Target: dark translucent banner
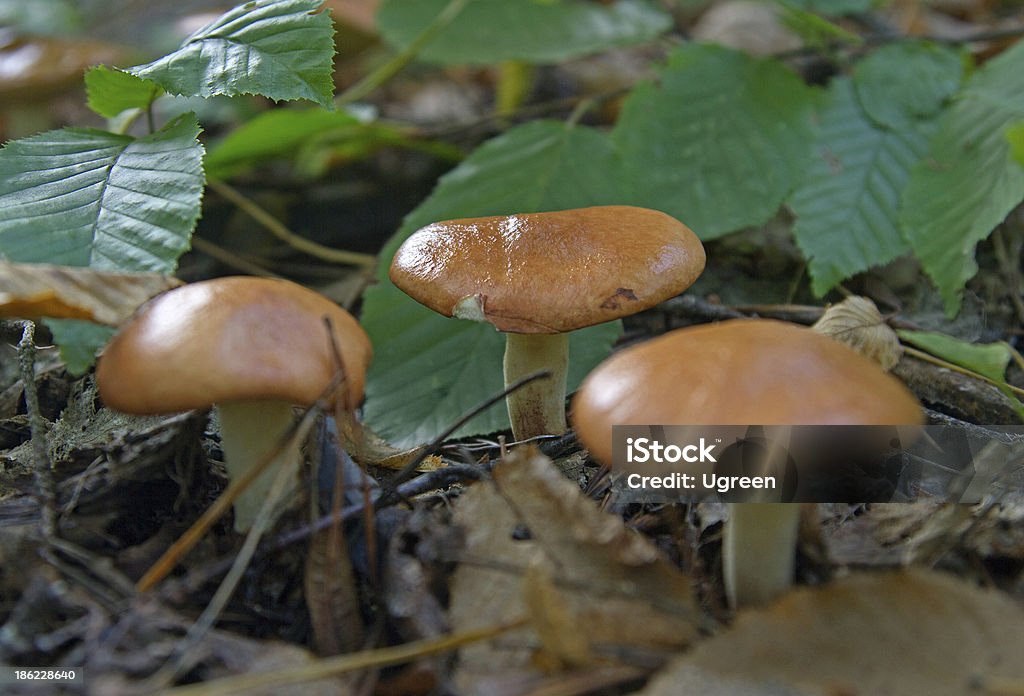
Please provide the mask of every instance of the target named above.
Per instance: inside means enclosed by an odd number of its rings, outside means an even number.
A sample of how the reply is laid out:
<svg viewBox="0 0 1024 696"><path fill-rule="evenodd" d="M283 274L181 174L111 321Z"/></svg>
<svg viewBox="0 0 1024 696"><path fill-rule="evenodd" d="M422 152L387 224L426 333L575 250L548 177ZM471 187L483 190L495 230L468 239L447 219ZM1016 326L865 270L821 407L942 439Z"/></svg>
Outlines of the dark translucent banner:
<svg viewBox="0 0 1024 696"><path fill-rule="evenodd" d="M613 488L629 498L645 502L715 497L727 502L903 502L924 498L976 504L989 496L1024 492L1024 426L962 426L954 425L905 426L614 426L613 431Z"/></svg>

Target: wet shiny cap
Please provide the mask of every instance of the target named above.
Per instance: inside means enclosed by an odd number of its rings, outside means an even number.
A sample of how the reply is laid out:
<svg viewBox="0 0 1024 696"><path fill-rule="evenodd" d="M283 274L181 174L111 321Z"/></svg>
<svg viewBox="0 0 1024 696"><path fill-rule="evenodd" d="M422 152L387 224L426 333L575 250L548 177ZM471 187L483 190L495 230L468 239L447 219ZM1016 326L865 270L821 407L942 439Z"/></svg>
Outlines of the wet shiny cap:
<svg viewBox="0 0 1024 696"><path fill-rule="evenodd" d="M413 298L440 314L489 322L502 331L517 333L562 333L633 314L685 291L704 269L705 255L699 239L687 226L660 211L628 206L604 206L554 212L462 219L434 223L415 232L398 248L389 273L395 285Z"/></svg>
<svg viewBox="0 0 1024 696"><path fill-rule="evenodd" d="M835 340L801 327L780 321L757 319L740 319L676 330L613 355L587 376L573 400L571 420L580 440L600 462L612 462L612 425L920 425L925 417L918 401L902 382L882 370L876 363Z"/></svg>
<svg viewBox="0 0 1024 696"><path fill-rule="evenodd" d="M100 394L107 406L127 413L158 414L207 407L215 403L269 399L304 405L314 403L336 373L336 363L323 318L329 318L344 366L345 376L340 392L344 408L354 409L362 399L366 371L372 355L368 337L351 315L320 294L289 281L246 277L228 277L185 285L165 293L145 304L106 347L98 363L96 377Z"/></svg>

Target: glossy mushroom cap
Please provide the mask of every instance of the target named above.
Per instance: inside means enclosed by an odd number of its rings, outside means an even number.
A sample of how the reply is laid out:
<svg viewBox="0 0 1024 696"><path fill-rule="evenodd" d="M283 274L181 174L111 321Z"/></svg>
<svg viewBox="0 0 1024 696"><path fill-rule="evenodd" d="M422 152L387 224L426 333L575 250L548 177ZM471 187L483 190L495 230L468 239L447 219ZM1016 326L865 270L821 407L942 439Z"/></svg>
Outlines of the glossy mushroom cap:
<svg viewBox="0 0 1024 696"><path fill-rule="evenodd" d="M599 461L612 462L611 426L628 424L761 425L907 425L923 423L923 413L915 397L900 381L881 370L877 364L834 340L805 328L774 320L742 319L677 330L612 356L587 376L573 400L572 422L581 441Z"/></svg>
<svg viewBox="0 0 1024 696"><path fill-rule="evenodd" d="M688 227L662 212L629 206L603 206L554 212L465 219L433 223L410 236L395 254L389 275L394 284L416 300L443 315L487 321L503 332L550 334L566 332L633 314L681 293L692 284L704 268L705 254L699 239Z"/></svg>
<svg viewBox="0 0 1024 696"><path fill-rule="evenodd" d="M371 347L365 332L351 315L318 293L288 281L246 277L228 277L186 285L163 294L146 303L104 350L97 367L97 385L107 406L127 413L156 414L208 407L215 403L260 400L280 400L305 405L313 403L327 386L337 369L323 318L329 318L347 376L341 390L344 408L354 409L362 399L366 371L371 357Z"/></svg>

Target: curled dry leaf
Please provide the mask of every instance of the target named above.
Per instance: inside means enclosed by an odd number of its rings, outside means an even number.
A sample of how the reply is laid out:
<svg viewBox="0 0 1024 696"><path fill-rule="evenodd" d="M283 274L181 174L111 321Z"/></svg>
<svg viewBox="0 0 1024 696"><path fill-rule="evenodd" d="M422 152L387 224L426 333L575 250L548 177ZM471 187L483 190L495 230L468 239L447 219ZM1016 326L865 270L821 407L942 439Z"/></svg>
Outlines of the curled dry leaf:
<svg viewBox="0 0 1024 696"><path fill-rule="evenodd" d="M45 264L23 264L0 261L0 316L5 317L33 319L41 317L65 319L80 319L110 326L118 326L151 297L182 284L177 278L157 273L119 273Z"/></svg>
<svg viewBox="0 0 1024 696"><path fill-rule="evenodd" d="M812 327L814 331L832 338L845 344L881 365L886 370L891 370L899 361L902 355L899 339L895 332L885 321L874 303L869 298L858 296L849 296L841 302L828 307L822 316Z"/></svg>
<svg viewBox="0 0 1024 696"><path fill-rule="evenodd" d="M603 512L552 465L551 461L532 448L516 449L494 472L494 483L479 483L458 500L454 520L465 530L466 543L451 585L451 614L454 630L461 631L528 616L532 625L493 643L470 646L461 650L457 684L466 693L492 693L500 674L528 670L537 654L556 659L545 662L578 663L589 652L607 665L624 654L662 653L685 646L695 635L698 621L689 578L672 565L648 540L626 527L620 518ZM554 592L565 605L559 616L542 616ZM589 647L562 639L567 627L586 637Z"/></svg>
<svg viewBox="0 0 1024 696"><path fill-rule="evenodd" d="M1001 592L981 589L943 574L921 570L903 572L853 575L824 587L795 591L770 607L741 613L732 629L704 643L663 671L642 693L648 696L688 693L721 696L838 695L963 696L976 684L1024 677L1024 610Z"/></svg>

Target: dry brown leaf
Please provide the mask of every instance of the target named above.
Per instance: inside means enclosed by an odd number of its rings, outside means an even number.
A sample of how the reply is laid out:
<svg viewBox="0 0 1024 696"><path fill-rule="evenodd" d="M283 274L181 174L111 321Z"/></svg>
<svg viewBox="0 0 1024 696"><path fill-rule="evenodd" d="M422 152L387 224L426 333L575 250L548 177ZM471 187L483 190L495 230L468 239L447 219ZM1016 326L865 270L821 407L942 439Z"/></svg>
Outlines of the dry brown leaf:
<svg viewBox="0 0 1024 696"><path fill-rule="evenodd" d="M90 269L42 264L22 264L0 261L0 317L32 319L43 317L66 319L83 319L110 326L118 326L142 304L155 295L182 284L177 278L155 273L117 273Z"/></svg>
<svg viewBox="0 0 1024 696"><path fill-rule="evenodd" d="M749 0L727 0L712 4L691 29L693 40L717 43L758 56L766 56L800 48L802 42L799 36L785 25L780 18L781 10L773 5Z"/></svg>
<svg viewBox="0 0 1024 696"><path fill-rule="evenodd" d="M24 37L8 41L0 40L0 99L7 105L20 101L34 102L46 99L61 91L80 86L86 69L91 66L101 64L117 64L124 54L123 49L93 41L73 40L51 37Z"/></svg>
<svg viewBox="0 0 1024 696"><path fill-rule="evenodd" d="M830 337L849 346L861 354L876 362L884 369L888 371L898 364L903 353L897 334L885 321L874 302L868 298L854 295L828 307L812 328L816 332Z"/></svg>
<svg viewBox="0 0 1024 696"><path fill-rule="evenodd" d="M988 679L1024 678L1024 610L1001 592L982 589L943 574L916 569L899 572L854 575L820 588L797 590L769 608L742 613L730 630L698 646L692 653L679 659L649 683L643 694L653 696L686 693L683 686L706 696L736 695L773 696L800 694L858 696L897 694L904 696L962 696L973 693L972 686Z"/></svg>
<svg viewBox="0 0 1024 696"><path fill-rule="evenodd" d="M523 578L523 595L531 626L538 636L549 659L544 660L556 668L580 667L592 663L594 659L586 633L582 630L576 617L569 607L564 593L555 584L550 567L540 561L530 565Z"/></svg>
<svg viewBox="0 0 1024 696"><path fill-rule="evenodd" d="M417 447L405 449L396 448L378 435L366 425L354 418L340 418L338 422L339 439L343 448L361 463L384 468L400 470L409 464L422 453L423 447ZM434 470L444 466L443 460L434 454L424 458L416 470L421 472Z"/></svg>
<svg viewBox="0 0 1024 696"><path fill-rule="evenodd" d="M364 636L362 620L360 613L360 599L354 580L346 541L339 529L330 528L312 535L306 559L304 578L304 592L317 650L320 655L334 655L356 651L362 647Z"/></svg>
<svg viewBox="0 0 1024 696"><path fill-rule="evenodd" d="M451 585L453 629L462 631L529 615L522 591L524 572L535 563L548 569L574 623L587 638L595 655L612 662L618 648L637 652L679 649L694 637L698 621L689 578L669 562L648 540L626 527L620 518L603 512L534 448L519 448L494 470L495 483L478 483L457 501L455 520L466 532L466 545ZM488 680L513 670L528 671L534 654L541 643L534 628L524 628L495 642L470 646L461 650L457 683L465 693L486 693Z"/></svg>

